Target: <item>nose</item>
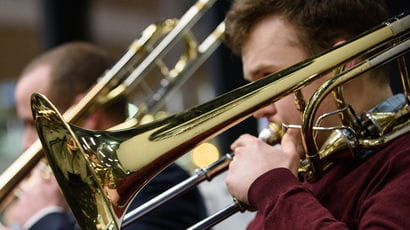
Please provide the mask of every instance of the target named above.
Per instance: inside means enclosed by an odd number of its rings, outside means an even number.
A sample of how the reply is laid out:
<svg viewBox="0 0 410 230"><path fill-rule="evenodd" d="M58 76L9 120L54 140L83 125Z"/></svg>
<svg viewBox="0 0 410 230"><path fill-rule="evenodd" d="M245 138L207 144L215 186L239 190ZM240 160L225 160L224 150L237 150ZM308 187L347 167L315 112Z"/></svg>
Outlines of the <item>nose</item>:
<svg viewBox="0 0 410 230"><path fill-rule="evenodd" d="M274 103L271 104L260 109L255 112L254 112L253 116L256 118L260 119L261 118L268 118L269 121L269 117L274 116L277 112L277 111L276 107Z"/></svg>

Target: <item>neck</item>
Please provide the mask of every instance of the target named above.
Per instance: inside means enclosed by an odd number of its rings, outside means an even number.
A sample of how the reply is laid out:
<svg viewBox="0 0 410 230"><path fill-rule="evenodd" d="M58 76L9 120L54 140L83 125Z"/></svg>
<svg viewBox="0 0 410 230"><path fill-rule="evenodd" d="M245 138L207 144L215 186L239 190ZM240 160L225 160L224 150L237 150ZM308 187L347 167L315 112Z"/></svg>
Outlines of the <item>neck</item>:
<svg viewBox="0 0 410 230"><path fill-rule="evenodd" d="M357 78L350 82L345 85L345 91L346 101L352 105L357 114L361 114L366 112L381 102L385 100L393 95L390 86L387 84L381 84L377 82L371 80L373 76L365 76Z"/></svg>

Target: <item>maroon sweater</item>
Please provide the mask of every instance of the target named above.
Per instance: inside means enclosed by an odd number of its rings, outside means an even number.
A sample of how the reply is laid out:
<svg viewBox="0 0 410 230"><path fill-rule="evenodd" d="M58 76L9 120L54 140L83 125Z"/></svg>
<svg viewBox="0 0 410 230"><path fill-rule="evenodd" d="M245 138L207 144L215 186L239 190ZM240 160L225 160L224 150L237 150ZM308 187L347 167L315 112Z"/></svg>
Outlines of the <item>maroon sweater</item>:
<svg viewBox="0 0 410 230"><path fill-rule="evenodd" d="M258 211L254 220L249 224L248 229L264 229L268 230L275 229L410 229L410 133L398 138L382 150L367 158L364 162L356 163L346 158L340 158L338 163L316 183L300 183L289 170L281 168L272 170L262 175L252 184L248 194L249 200L252 206L256 207Z"/></svg>

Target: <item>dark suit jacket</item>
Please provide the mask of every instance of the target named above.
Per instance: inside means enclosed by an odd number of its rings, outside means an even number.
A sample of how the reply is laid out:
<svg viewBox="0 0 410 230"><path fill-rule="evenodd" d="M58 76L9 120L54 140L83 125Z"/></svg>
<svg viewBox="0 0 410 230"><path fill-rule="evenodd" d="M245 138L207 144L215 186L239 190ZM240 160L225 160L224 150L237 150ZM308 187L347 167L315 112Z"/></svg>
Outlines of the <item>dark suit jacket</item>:
<svg viewBox="0 0 410 230"><path fill-rule="evenodd" d="M156 230L160 229L169 230L185 229L206 217L206 209L202 198L197 188L175 199L170 201L142 217L130 225L125 230L141 229L146 230ZM172 164L158 175L144 187L132 202L128 210L131 210L149 200L167 189L189 177L188 173L175 164ZM43 217L30 228L30 230L41 230L45 229L52 230L71 230L76 229L74 218L69 213L52 213Z"/></svg>

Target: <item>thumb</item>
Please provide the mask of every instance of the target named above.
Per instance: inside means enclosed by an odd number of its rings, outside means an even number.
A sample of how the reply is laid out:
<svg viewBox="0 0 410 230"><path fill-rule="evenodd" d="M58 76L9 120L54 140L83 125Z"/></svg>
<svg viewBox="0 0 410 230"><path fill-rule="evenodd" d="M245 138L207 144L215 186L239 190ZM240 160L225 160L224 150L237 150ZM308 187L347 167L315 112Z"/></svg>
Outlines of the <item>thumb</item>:
<svg viewBox="0 0 410 230"><path fill-rule="evenodd" d="M301 141L300 134L300 130L291 128L287 130L283 137L281 142L282 150L287 153L300 155L303 148Z"/></svg>
<svg viewBox="0 0 410 230"><path fill-rule="evenodd" d="M289 159L289 168L296 176L299 166L299 164L301 156L303 156L304 152L302 143L300 135L300 130L296 129L288 129L284 136L283 136L281 144L282 150L284 153L288 155Z"/></svg>

